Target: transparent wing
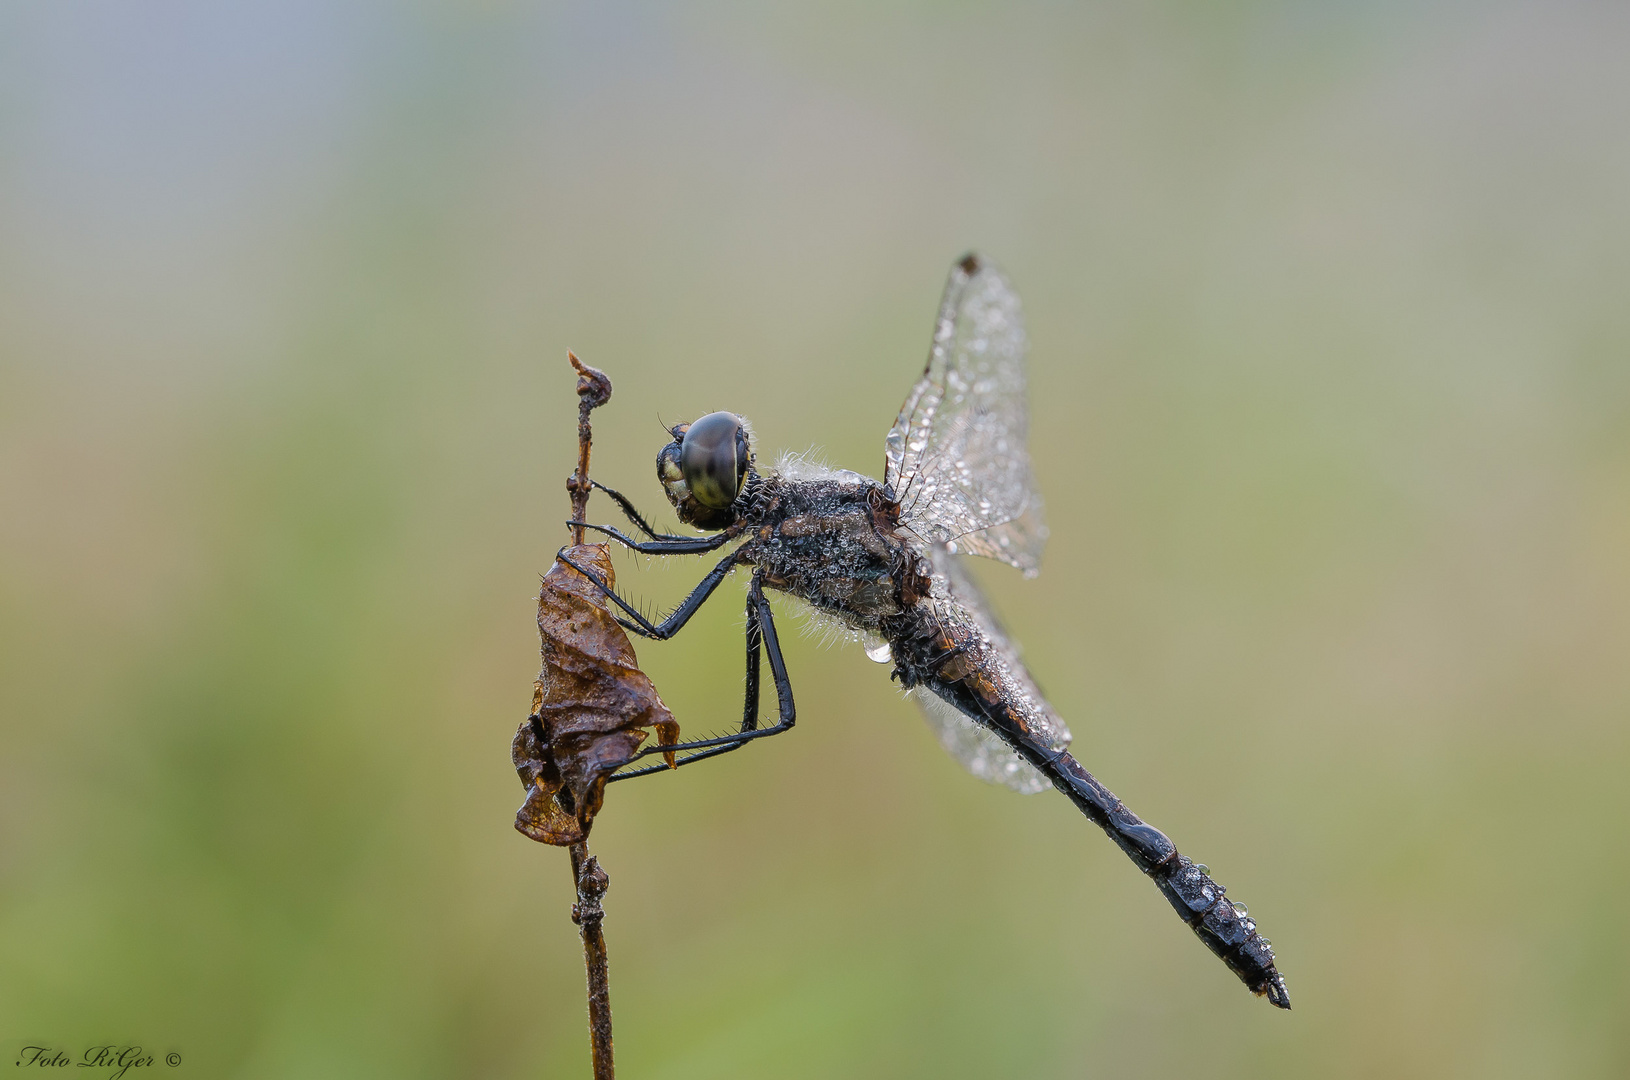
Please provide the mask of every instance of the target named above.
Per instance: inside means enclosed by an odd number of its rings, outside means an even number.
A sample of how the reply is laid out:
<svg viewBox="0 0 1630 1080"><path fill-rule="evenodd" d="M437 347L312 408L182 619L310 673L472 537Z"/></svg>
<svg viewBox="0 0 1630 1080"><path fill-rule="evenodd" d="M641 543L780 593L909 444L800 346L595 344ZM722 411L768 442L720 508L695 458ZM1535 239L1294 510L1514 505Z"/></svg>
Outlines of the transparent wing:
<svg viewBox="0 0 1630 1080"><path fill-rule="evenodd" d="M996 558L1034 576L1047 534L1027 446L1028 426L1025 367L1026 343L1018 300L1000 270L972 253L952 267L935 327L930 355L921 378L910 392L886 441L885 482L901 506L901 523L927 544L946 544L950 550Z"/></svg>
<svg viewBox="0 0 1630 1080"><path fill-rule="evenodd" d="M998 691L1032 741L1045 750L1064 750L1073 738L1065 722L1055 714L1021 662L1018 651L963 568L959 557L945 545L930 546L931 598L937 620L962 651L964 663ZM974 776L1028 794L1045 790L1050 783L996 734L926 688L911 693L942 745Z"/></svg>
<svg viewBox="0 0 1630 1080"><path fill-rule="evenodd" d="M1035 794L1047 789L1050 782L990 730L979 725L930 690L919 688L911 691L910 696L918 705L928 725L945 749L973 775L988 782L1005 786L1025 794Z"/></svg>

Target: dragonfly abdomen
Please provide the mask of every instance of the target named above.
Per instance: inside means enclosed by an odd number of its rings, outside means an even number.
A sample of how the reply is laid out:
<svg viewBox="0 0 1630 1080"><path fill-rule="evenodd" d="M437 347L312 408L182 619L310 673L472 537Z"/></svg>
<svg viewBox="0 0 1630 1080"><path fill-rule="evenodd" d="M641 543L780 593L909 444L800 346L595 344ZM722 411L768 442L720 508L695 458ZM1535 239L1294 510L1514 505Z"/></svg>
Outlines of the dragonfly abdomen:
<svg viewBox="0 0 1630 1080"><path fill-rule="evenodd" d="M1278 1008L1290 1008L1285 982L1274 966L1274 955L1243 905L1228 900L1225 889L1210 878L1208 869L1180 854L1173 843L1162 831L1141 820L1061 746L1046 741L1048 710L1012 691L1019 683L1016 658L1001 667L971 639L958 646L943 631L930 640L948 648L918 676L935 693L994 732L1099 826L1155 884L1187 925L1255 993L1264 995Z"/></svg>
<svg viewBox="0 0 1630 1080"><path fill-rule="evenodd" d="M1139 819L1066 751L1053 753L1015 743L1015 748L1053 781L1054 785L1115 841L1154 882L1177 913L1207 946L1255 993L1265 994L1273 1005L1289 1010L1290 1005L1283 977L1277 971L1269 942L1259 934L1244 905L1228 900L1225 889L1211 878L1206 868L1181 855L1166 834Z"/></svg>

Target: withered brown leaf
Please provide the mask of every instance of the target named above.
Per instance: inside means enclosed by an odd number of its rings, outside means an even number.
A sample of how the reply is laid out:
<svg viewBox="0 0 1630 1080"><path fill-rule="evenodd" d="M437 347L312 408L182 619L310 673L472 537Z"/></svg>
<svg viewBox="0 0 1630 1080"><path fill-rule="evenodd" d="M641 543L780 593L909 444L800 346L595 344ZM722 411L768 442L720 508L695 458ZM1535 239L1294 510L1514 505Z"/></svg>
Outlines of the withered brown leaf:
<svg viewBox="0 0 1630 1080"><path fill-rule="evenodd" d="M585 839L602 803L607 776L637 751L651 728L657 733L659 746L678 742L679 726L638 664L631 643L610 612L604 592L559 559L544 576L538 600L538 624L542 646L542 669L535 685L533 714L520 726L512 745L512 759L528 795L516 816L516 829L536 841L565 847ZM580 544L565 549L572 561L590 569L609 586L614 585L614 573L607 544ZM673 754L664 754L671 767Z"/></svg>

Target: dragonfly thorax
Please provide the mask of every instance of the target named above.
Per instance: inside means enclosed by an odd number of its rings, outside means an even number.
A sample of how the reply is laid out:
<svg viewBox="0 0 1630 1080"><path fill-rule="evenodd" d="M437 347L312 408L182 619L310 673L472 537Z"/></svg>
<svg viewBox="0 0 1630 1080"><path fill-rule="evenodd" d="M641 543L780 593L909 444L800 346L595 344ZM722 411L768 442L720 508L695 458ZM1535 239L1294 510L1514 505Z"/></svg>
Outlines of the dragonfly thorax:
<svg viewBox="0 0 1630 1080"><path fill-rule="evenodd" d="M873 633L926 592L927 580L911 547L896 531L897 507L885 497L882 486L856 473L828 473L808 479L772 474L760 478L750 489L751 498L740 524L750 538L741 550L743 559L761 568L765 585L796 596L852 628Z"/></svg>

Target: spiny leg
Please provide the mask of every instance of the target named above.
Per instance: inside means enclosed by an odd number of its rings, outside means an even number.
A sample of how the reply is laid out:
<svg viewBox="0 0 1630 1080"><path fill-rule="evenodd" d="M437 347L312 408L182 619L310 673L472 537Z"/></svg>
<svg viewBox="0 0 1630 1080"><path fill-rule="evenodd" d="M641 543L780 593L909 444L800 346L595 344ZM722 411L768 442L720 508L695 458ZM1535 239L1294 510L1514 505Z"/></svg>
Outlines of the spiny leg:
<svg viewBox="0 0 1630 1080"><path fill-rule="evenodd" d="M595 488L603 492L615 502L632 524L652 540L665 541L674 541L695 539L679 534L660 533L655 530L624 495L598 482L591 479L590 483Z"/></svg>
<svg viewBox="0 0 1630 1080"><path fill-rule="evenodd" d="M755 573L749 588L747 607L747 674L742 730L735 734L665 746L657 745L644 748L624 764L657 754L696 751L676 760L676 767L732 751L755 739L764 738L790 730L795 725L796 711L791 688L769 604L763 593L759 575ZM760 678L759 651L760 643L768 656L778 699L778 723L768 728L757 728ZM669 767L664 763L612 775L608 782L669 771Z"/></svg>
<svg viewBox="0 0 1630 1080"><path fill-rule="evenodd" d="M705 537L683 537L645 541L637 541L616 529L581 521L571 520L566 522L568 526L585 528L608 535L630 549L643 554L656 555L690 554L703 553L717 549L735 538L735 534L728 531Z"/></svg>
<svg viewBox="0 0 1630 1080"><path fill-rule="evenodd" d="M737 553L728 554L698 585L673 612L658 624L653 624L641 613L626 602L595 573L577 564L564 554L566 548L557 553L557 559L583 575L634 621L630 622L619 617L616 621L626 629L642 636L663 640L670 638L681 628L718 587L736 563Z"/></svg>
<svg viewBox="0 0 1630 1080"><path fill-rule="evenodd" d="M746 666L743 722L740 734L757 730L760 695L760 658L761 636L756 608L753 598L749 596L746 607ZM729 737L734 740L727 744L712 746L676 760L673 768L737 749L745 743L736 737ZM665 762L610 776L608 782L668 771L670 767ZM676 746L659 746L647 748L628 760L632 762L651 753L676 753ZM678 745L686 747L698 746L697 741Z"/></svg>

